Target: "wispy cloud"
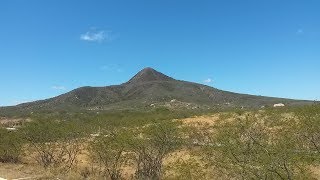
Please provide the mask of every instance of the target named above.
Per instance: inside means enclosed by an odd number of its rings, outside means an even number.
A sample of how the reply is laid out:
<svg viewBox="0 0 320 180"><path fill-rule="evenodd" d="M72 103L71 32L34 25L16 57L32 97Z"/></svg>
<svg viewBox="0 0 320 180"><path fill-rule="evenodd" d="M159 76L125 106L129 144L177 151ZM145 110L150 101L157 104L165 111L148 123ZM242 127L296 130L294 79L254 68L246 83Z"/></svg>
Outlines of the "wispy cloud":
<svg viewBox="0 0 320 180"><path fill-rule="evenodd" d="M92 28L92 29L83 34L80 35L80 39L84 41L93 42L99 42L110 41L114 40L115 36L112 33L112 31L98 30L97 30L94 28Z"/></svg>
<svg viewBox="0 0 320 180"><path fill-rule="evenodd" d="M214 81L210 78L205 79L203 82L206 83L212 83Z"/></svg>
<svg viewBox="0 0 320 180"><path fill-rule="evenodd" d="M122 66L120 65L115 64L112 64L108 65L104 65L100 67L100 70L105 71L114 71L120 73L124 72L124 70Z"/></svg>
<svg viewBox="0 0 320 180"><path fill-rule="evenodd" d="M302 29L298 29L296 32L297 36L298 35L304 34L304 30Z"/></svg>
<svg viewBox="0 0 320 180"><path fill-rule="evenodd" d="M63 86L52 86L51 88L55 90L65 90L67 89Z"/></svg>

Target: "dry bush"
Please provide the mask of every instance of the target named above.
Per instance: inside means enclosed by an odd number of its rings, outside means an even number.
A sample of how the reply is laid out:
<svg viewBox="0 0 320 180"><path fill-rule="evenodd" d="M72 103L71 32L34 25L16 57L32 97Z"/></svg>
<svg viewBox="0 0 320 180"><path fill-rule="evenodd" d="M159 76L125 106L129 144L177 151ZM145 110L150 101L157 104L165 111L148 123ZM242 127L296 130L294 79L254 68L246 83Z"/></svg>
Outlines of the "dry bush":
<svg viewBox="0 0 320 180"><path fill-rule="evenodd" d="M25 137L28 143L28 150L30 153L35 155L35 158L38 163L45 168L56 168L60 167L61 171L68 171L77 164L77 157L81 151L81 142L80 133L76 131L70 126L54 121L37 121L30 123L25 127L24 132Z"/></svg>
<svg viewBox="0 0 320 180"><path fill-rule="evenodd" d="M19 162L21 154L22 154L23 140L18 132L14 131L9 131L5 129L1 129L0 127L0 162L7 163L5 162L15 163Z"/></svg>

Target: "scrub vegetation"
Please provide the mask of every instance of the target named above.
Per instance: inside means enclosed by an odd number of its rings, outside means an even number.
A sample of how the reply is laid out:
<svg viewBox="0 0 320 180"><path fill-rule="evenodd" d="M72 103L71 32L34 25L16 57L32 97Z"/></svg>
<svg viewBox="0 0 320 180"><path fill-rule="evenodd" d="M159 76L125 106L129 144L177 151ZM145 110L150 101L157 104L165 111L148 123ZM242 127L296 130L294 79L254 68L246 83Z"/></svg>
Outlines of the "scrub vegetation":
<svg viewBox="0 0 320 180"><path fill-rule="evenodd" d="M0 161L4 164L11 164L42 167L45 172L51 172L42 177L48 178L73 179L109 179L113 180L124 179L280 179L312 179L316 178L314 169L320 166L320 105L300 107L267 108L258 110L231 110L223 112L185 111L174 111L162 108L144 112L132 111L102 112L94 111L72 112L34 113L27 118L31 121L23 123L15 130L0 129ZM43 174L37 174L38 178Z"/></svg>

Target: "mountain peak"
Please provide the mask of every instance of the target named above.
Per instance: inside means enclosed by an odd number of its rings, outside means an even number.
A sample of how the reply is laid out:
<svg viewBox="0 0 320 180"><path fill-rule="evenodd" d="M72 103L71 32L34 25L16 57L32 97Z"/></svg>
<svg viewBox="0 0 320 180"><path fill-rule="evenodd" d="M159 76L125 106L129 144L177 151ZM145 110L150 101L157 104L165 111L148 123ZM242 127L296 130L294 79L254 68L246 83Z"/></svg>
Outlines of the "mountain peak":
<svg viewBox="0 0 320 180"><path fill-rule="evenodd" d="M126 83L128 83L132 84L133 83L141 83L153 81L170 81L174 80L174 79L162 73L157 71L154 69L150 67L148 67L143 69L139 72L132 78Z"/></svg>

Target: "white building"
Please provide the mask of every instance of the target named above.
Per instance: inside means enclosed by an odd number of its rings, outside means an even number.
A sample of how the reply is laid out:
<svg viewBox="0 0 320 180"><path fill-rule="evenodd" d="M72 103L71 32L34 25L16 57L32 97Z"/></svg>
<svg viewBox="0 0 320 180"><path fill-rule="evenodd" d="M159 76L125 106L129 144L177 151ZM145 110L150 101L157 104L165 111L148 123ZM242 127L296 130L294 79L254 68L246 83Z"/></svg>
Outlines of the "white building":
<svg viewBox="0 0 320 180"><path fill-rule="evenodd" d="M274 104L273 107L284 107L286 105L282 103L277 103L279 104Z"/></svg>

